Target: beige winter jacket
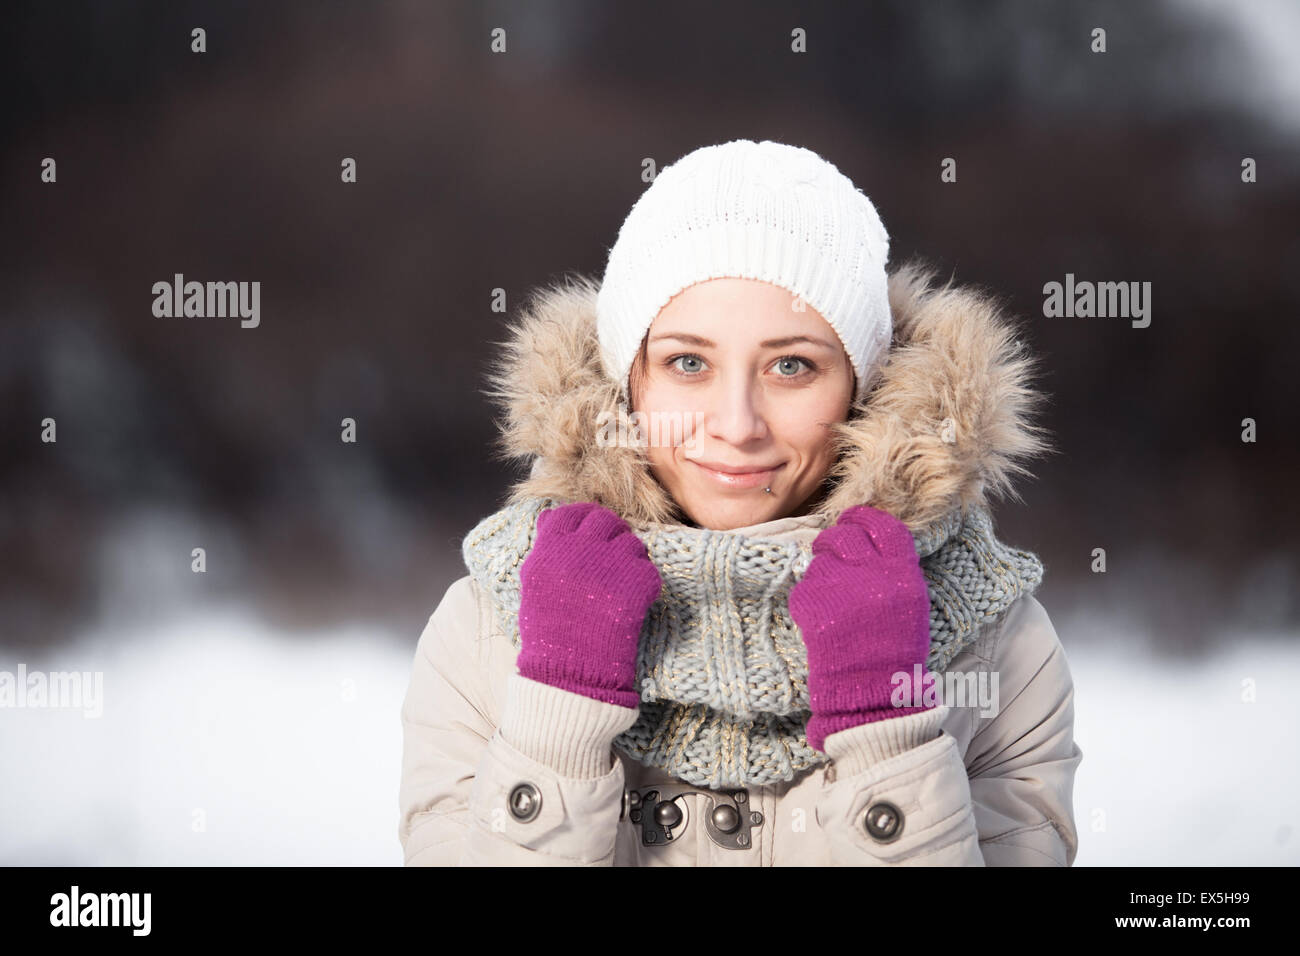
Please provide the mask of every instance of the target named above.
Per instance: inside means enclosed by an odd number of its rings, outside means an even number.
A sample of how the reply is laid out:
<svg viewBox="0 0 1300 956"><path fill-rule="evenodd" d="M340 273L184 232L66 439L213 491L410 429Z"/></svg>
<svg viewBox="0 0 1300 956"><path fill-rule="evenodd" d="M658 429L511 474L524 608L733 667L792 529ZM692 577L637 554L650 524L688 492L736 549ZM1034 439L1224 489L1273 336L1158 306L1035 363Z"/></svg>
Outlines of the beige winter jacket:
<svg viewBox="0 0 1300 956"><path fill-rule="evenodd" d="M489 596L467 575L451 585L420 636L402 713L404 741L398 833L407 865L757 866L820 865L1072 865L1078 850L1071 791L1082 753L1073 738L1073 685L1065 654L1044 608L1033 596L1019 597L1001 617L972 632L946 672L997 678L998 708L945 703L926 712L849 728L826 739L830 763L778 784L723 791L698 789L612 750L612 741L636 720L636 712L522 678L513 668L517 652L494 620ZM832 489L812 513L738 529L733 534L807 543L851 505L868 503L892 513L916 530L955 508L1008 492L1020 460L1047 447L1028 415L1038 397L1028 384L1031 361L991 299L977 290L934 287L932 272L909 264L889 277L895 329L889 364L861 414L835 428L841 454L830 476ZM617 391L601 372L595 347L594 283L581 279L539 293L514 328L495 376L507 451L535 464L511 494L602 502L639 529L680 520L680 513L631 448L590 450L590 437L565 423L595 422L600 411L617 406Z"/></svg>

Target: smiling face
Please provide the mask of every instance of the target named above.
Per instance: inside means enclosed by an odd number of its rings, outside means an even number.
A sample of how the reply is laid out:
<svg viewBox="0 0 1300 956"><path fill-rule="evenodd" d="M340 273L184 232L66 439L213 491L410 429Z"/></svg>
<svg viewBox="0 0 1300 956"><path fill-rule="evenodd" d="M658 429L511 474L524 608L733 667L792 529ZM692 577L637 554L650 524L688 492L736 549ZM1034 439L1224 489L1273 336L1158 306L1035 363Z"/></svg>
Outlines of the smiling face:
<svg viewBox="0 0 1300 956"><path fill-rule="evenodd" d="M834 458L830 423L844 421L850 410L856 382L854 370L834 329L809 305L799 312L795 295L777 286L752 279L720 278L692 285L673 298L655 317L629 380L633 410L660 424L650 432L650 470L692 521L704 529L729 530L806 512L820 491ZM662 422L680 422L682 431L675 435Z"/></svg>

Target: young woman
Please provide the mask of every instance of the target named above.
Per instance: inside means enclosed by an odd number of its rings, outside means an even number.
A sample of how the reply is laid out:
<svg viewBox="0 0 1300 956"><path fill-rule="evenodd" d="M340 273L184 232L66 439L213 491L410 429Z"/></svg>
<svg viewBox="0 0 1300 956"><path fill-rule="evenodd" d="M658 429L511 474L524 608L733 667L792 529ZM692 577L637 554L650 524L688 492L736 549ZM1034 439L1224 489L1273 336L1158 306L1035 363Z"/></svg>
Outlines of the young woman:
<svg viewBox="0 0 1300 956"><path fill-rule="evenodd" d="M407 865L1072 865L1078 849L1071 794L1081 752L1073 739L1073 688L1067 661L1045 610L1032 595L1043 574L1039 559L994 538L988 497L1008 494L1021 461L1047 448L1041 429L1027 420L1039 395L1028 384L1032 363L1011 327L984 293L934 284L931 270L912 264L887 275L888 238L871 202L831 164L804 148L742 140L696 150L661 172L624 221L600 285L581 277L539 291L524 309L492 374L507 454L532 463L502 509L480 522L462 542L468 574L451 585L421 635L402 715L405 734L399 833Z"/></svg>

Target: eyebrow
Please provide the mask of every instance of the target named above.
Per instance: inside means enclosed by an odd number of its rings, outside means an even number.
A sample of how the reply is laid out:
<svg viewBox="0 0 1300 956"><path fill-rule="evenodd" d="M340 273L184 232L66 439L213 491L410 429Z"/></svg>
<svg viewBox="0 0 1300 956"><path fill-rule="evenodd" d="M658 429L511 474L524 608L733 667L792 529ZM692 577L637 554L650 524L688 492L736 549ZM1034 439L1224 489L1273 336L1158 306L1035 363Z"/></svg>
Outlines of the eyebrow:
<svg viewBox="0 0 1300 956"><path fill-rule="evenodd" d="M802 335L767 340L760 343L760 348L779 348L801 343L816 345L833 350L834 346L826 340ZM715 348L717 344L703 337L687 333L671 332L654 336L648 341L652 342L664 339L675 339L684 343L706 348Z"/></svg>

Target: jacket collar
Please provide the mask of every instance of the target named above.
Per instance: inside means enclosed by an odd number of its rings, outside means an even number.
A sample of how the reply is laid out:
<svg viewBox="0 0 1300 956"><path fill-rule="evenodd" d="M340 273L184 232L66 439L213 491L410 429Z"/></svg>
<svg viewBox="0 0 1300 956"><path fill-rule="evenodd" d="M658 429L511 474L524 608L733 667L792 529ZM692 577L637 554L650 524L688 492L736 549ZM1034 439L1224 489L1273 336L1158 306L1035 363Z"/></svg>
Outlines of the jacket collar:
<svg viewBox="0 0 1300 956"><path fill-rule="evenodd" d="M831 426L839 457L828 475L828 491L808 515L776 519L729 532L752 536L809 540L851 506L868 503L900 518L915 534L932 527L955 511L988 506L990 496L1016 497L1011 478L1030 473L1020 462L1050 449L1045 430L1028 420L1043 397L1030 384L1035 362L991 295L973 287L936 286L934 267L911 261L888 276L894 330L888 361L868 396L854 406L847 421ZM602 411L618 415L619 388L602 370L594 316L598 283L579 275L535 291L510 329L490 370L488 396L501 405L499 456L532 464L529 475L511 486L510 504L531 497L600 502L637 527L679 526L685 517L646 466L643 449L597 446L594 439Z"/></svg>

